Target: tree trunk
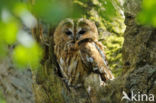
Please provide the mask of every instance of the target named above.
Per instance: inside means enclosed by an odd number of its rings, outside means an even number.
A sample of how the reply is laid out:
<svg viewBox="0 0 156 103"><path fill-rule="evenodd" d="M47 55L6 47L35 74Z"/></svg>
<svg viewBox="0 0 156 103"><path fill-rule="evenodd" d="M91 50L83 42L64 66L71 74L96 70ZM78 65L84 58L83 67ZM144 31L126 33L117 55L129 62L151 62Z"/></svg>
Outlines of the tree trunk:
<svg viewBox="0 0 156 103"><path fill-rule="evenodd" d="M6 59L2 61L1 59L0 62L0 86L3 93L3 95L7 103L34 103L35 101L34 95L32 87L32 74L30 69L19 70L14 68L12 63L10 59L11 58L6 58Z"/></svg>

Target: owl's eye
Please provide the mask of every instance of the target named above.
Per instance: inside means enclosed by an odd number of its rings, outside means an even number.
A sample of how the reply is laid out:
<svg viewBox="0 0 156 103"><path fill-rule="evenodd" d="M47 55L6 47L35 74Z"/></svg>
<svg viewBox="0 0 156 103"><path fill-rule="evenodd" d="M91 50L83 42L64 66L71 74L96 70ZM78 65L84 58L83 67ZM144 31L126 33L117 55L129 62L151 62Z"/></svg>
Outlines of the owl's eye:
<svg viewBox="0 0 156 103"><path fill-rule="evenodd" d="M65 34L68 35L72 35L72 32L68 30L69 31L65 31Z"/></svg>
<svg viewBox="0 0 156 103"><path fill-rule="evenodd" d="M79 31L80 36L81 35L87 32L86 31L86 30L83 29Z"/></svg>

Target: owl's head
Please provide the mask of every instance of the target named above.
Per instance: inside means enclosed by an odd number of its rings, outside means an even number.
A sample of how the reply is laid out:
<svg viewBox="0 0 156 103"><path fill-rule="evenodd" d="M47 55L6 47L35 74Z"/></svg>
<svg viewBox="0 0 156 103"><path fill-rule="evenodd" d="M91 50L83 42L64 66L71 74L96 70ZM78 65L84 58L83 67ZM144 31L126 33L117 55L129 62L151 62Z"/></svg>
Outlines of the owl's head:
<svg viewBox="0 0 156 103"><path fill-rule="evenodd" d="M76 36L76 40L77 42L87 39L96 40L94 41L98 40L98 31L96 26L95 23L89 20L82 18L77 21L77 25L76 30L77 28Z"/></svg>
<svg viewBox="0 0 156 103"><path fill-rule="evenodd" d="M64 43L71 43L75 44L73 43L78 42L86 39L90 39L95 41L98 40L98 31L96 26L94 22L91 21L83 18L73 21L73 19L70 19L68 18L60 22L56 29L54 33L54 42L55 44Z"/></svg>
<svg viewBox="0 0 156 103"><path fill-rule="evenodd" d="M67 18L67 19L64 20L60 22L56 29L54 33L54 40L55 44L59 43L68 42L72 42L74 39L74 23L72 19Z"/></svg>

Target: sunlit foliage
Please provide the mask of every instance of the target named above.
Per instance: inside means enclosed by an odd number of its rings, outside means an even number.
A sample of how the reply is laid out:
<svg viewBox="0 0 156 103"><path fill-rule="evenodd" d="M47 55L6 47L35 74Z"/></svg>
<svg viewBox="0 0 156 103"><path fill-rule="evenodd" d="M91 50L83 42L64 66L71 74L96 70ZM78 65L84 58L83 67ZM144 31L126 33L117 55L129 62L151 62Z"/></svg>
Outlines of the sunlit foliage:
<svg viewBox="0 0 156 103"><path fill-rule="evenodd" d="M156 27L156 10L155 12L156 8L156 0L143 0L142 4L142 8L141 12L139 12L137 20L140 22L138 23L149 25Z"/></svg>
<svg viewBox="0 0 156 103"><path fill-rule="evenodd" d="M13 53L13 58L16 63L18 63L19 66L31 66L32 69L36 68L36 66L37 68L39 64L38 64L42 56L42 52L41 48L39 48L37 44L33 44L29 47L28 47L22 45L18 45L15 49Z"/></svg>
<svg viewBox="0 0 156 103"><path fill-rule="evenodd" d="M1 59L8 55L10 51L9 50L10 47L14 46L12 56L14 61L16 65L20 67L20 68L23 67L29 66L30 67L34 66L37 68L39 64L39 62L42 56L42 51L38 44L36 43L32 36L32 35L29 34L28 31L24 30L24 28L28 28L29 30L35 26L37 22L35 18L31 12L30 13L29 4L27 3L23 3L17 0L13 1L3 0L1 0L0 9L1 18L0 21L0 55Z"/></svg>

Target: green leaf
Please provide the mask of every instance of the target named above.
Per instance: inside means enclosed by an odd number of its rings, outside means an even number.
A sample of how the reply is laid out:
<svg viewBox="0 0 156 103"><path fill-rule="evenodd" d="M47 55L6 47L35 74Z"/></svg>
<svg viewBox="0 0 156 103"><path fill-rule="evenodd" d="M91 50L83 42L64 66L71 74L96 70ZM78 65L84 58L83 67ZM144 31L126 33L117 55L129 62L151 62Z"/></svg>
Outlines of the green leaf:
<svg viewBox="0 0 156 103"><path fill-rule="evenodd" d="M155 13L156 7L156 0L143 0L142 5L142 9L138 14L136 19L140 24L154 26L152 27L156 27L156 11Z"/></svg>
<svg viewBox="0 0 156 103"><path fill-rule="evenodd" d="M15 49L13 53L13 58L17 66L22 67L29 66L33 68L35 68L39 67L39 63L41 58L42 58L42 50L36 43L34 44L30 47L26 47L22 45L18 45Z"/></svg>

